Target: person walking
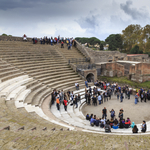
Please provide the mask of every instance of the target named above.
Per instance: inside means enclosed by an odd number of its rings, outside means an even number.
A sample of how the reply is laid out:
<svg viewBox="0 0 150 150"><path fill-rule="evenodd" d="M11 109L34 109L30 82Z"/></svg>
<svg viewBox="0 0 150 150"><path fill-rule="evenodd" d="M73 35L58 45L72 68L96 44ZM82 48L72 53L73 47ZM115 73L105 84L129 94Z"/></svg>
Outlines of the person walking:
<svg viewBox="0 0 150 150"><path fill-rule="evenodd" d="M146 103L147 95L145 91L143 93L144 102Z"/></svg>
<svg viewBox="0 0 150 150"><path fill-rule="evenodd" d="M113 108L110 112L111 113L110 117L114 119L115 115L115 112Z"/></svg>
<svg viewBox="0 0 150 150"><path fill-rule="evenodd" d="M135 96L135 104L137 104L138 100L138 92Z"/></svg>
<svg viewBox="0 0 150 150"><path fill-rule="evenodd" d="M74 97L73 91L72 90L71 97L71 101L73 101Z"/></svg>
<svg viewBox="0 0 150 150"><path fill-rule="evenodd" d="M79 93L78 96L77 99L78 97L78 103L79 101L81 105L81 97Z"/></svg>
<svg viewBox="0 0 150 150"><path fill-rule="evenodd" d="M141 102L142 102L144 97L143 93L142 92L140 96L141 98Z"/></svg>
<svg viewBox="0 0 150 150"><path fill-rule="evenodd" d="M101 102L102 98L100 93L99 92L98 97L99 105L101 105Z"/></svg>
<svg viewBox="0 0 150 150"><path fill-rule="evenodd" d="M85 84L86 88L88 88L88 81L86 79Z"/></svg>
<svg viewBox="0 0 150 150"><path fill-rule="evenodd" d="M57 110L60 110L60 104L59 97L57 97L56 100L56 104Z"/></svg>
<svg viewBox="0 0 150 150"><path fill-rule="evenodd" d="M118 101L119 99L120 94L119 90L116 92L117 98Z"/></svg>
<svg viewBox="0 0 150 150"><path fill-rule="evenodd" d="M65 111L67 111L67 100L65 98L63 102Z"/></svg>
<svg viewBox="0 0 150 150"><path fill-rule="evenodd" d="M120 95L120 102L123 102L124 97L123 94L123 90Z"/></svg>
<svg viewBox="0 0 150 150"><path fill-rule="evenodd" d="M92 104L91 103L91 96L88 92L88 105Z"/></svg>
<svg viewBox="0 0 150 150"><path fill-rule="evenodd" d="M93 98L93 102L94 106L97 106L97 99L95 95L94 94L92 100Z"/></svg>
<svg viewBox="0 0 150 150"><path fill-rule="evenodd" d="M104 96L104 100L106 103L106 98L108 102L108 96L106 91L105 90Z"/></svg>
<svg viewBox="0 0 150 150"><path fill-rule="evenodd" d="M74 101L75 106L76 104L76 109L78 106L78 99L76 94Z"/></svg>
<svg viewBox="0 0 150 150"><path fill-rule="evenodd" d="M88 94L87 90L85 94L86 104L88 103Z"/></svg>
<svg viewBox="0 0 150 150"><path fill-rule="evenodd" d="M123 113L124 112L120 111L118 116L120 119L120 121L123 120Z"/></svg>
<svg viewBox="0 0 150 150"><path fill-rule="evenodd" d="M107 116L107 110L105 106L104 109L102 111L102 118L106 117L105 118L106 120Z"/></svg>

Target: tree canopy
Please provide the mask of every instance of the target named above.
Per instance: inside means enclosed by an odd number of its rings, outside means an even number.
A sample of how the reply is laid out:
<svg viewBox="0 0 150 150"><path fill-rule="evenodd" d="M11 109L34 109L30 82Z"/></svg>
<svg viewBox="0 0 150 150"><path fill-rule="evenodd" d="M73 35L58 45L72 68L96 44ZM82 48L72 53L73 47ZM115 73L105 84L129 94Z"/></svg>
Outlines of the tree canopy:
<svg viewBox="0 0 150 150"><path fill-rule="evenodd" d="M136 24L137 25L132 24L130 25L122 31L123 35L122 33L123 45L124 49L126 49L126 51L130 51L135 45L138 45L140 50L142 50L144 52L150 51L150 38L149 40L150 34L150 25L146 25L146 26L142 28L140 25Z"/></svg>
<svg viewBox="0 0 150 150"><path fill-rule="evenodd" d="M88 38L84 37L83 38L79 37L75 38L77 41L83 44L87 43L91 45L94 45L98 43L100 46L100 50L102 50L104 45L109 44L109 48L108 49L113 51L114 50L120 49L127 53L134 53L132 54L141 53L145 53L150 54L150 25L146 25L145 27L141 27L140 25L136 24L131 24L123 30L122 29L122 34L111 34L104 40L106 41L102 41L95 37Z"/></svg>
<svg viewBox="0 0 150 150"><path fill-rule="evenodd" d="M110 35L105 39L105 43L109 44L109 48L107 49L114 51L112 50L117 50L117 48L122 49L122 38L120 34L112 34Z"/></svg>
<svg viewBox="0 0 150 150"><path fill-rule="evenodd" d="M90 45L94 45L98 43L100 46L100 43L103 42L98 39L99 38L93 37L89 38L83 37L76 37L75 40L76 40L82 44L89 43Z"/></svg>
<svg viewBox="0 0 150 150"><path fill-rule="evenodd" d="M130 50L130 54L143 54L143 51L139 50L139 46L137 45L136 45Z"/></svg>

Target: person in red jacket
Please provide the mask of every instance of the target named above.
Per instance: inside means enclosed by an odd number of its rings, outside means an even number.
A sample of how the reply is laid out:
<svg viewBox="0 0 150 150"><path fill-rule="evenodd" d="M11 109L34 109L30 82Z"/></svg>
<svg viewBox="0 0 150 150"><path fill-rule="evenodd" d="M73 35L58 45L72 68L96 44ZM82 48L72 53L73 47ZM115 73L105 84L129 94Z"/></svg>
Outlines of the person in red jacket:
<svg viewBox="0 0 150 150"><path fill-rule="evenodd" d="M106 90L106 84L103 84L104 90Z"/></svg>
<svg viewBox="0 0 150 150"><path fill-rule="evenodd" d="M63 102L65 111L67 111L67 100L63 99L65 100Z"/></svg>

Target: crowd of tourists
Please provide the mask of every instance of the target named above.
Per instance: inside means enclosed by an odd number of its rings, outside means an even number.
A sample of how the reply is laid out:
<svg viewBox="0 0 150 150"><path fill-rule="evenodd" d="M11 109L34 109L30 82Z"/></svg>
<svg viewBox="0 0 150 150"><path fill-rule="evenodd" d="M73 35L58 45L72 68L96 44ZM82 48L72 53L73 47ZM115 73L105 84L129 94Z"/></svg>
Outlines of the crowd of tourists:
<svg viewBox="0 0 150 150"><path fill-rule="evenodd" d="M89 87L89 88L88 92L87 90L85 96L87 104L91 104L91 99L93 100L92 103L95 105L97 105L97 100L99 101L99 105L100 104L111 99L111 96L114 95L116 96L117 100L120 100L120 102L123 102L124 99L126 99L130 100L130 95L133 94L133 89L127 85L121 86L116 83L110 84L109 82L99 81L95 81L94 85L97 87L93 89L90 87L88 85L87 79L85 82L86 89L87 88ZM144 102L146 103L147 99L150 100L150 90L146 90L142 88L141 89L134 91L136 92L135 97L135 103L136 105L139 101ZM91 98L92 95L92 89L93 91L93 97L95 97L96 98ZM100 91L103 90L104 90L104 92Z"/></svg>
<svg viewBox="0 0 150 150"><path fill-rule="evenodd" d="M116 129L123 129L123 128L125 129L132 128L132 132L134 133L138 133L139 130L133 121L131 125L131 121L130 118L124 119L123 118L123 114L124 110L121 108L119 112L118 117L120 119L117 119L114 109L113 108L110 112L109 110L111 119L107 119L107 110L105 106L104 109L102 111L102 118L98 118L97 116L92 114L89 117L89 114L86 115L86 120L89 120L92 127L96 126L97 127L104 128L105 130L105 132L111 132L111 128ZM146 123L144 120L143 123L141 126L141 132L146 132L147 128Z"/></svg>
<svg viewBox="0 0 150 150"><path fill-rule="evenodd" d="M60 36L56 37L52 38L54 37L49 38L46 36L44 37L42 39L42 36L39 40L41 45L42 44L47 44L54 45L60 43L61 43L61 48L64 48L64 43L66 43L68 48L68 50L73 48L72 47L72 46L76 46L76 41L72 38L62 38L64 37L61 38ZM34 37L33 39L32 37L33 44L36 44L38 42L38 38Z"/></svg>
<svg viewBox="0 0 150 150"><path fill-rule="evenodd" d="M60 112L60 105L64 105L64 108L66 112L67 110L67 105L70 103L71 106L75 105L77 109L78 105L78 102L81 102L81 98L80 94L76 94L76 96L73 92L72 90L72 93L69 89L65 94L62 89L60 92L59 90L58 92L55 88L51 94L51 103L52 105L55 104L55 100L56 102L57 111L58 109Z"/></svg>
<svg viewBox="0 0 150 150"><path fill-rule="evenodd" d="M118 101L120 98L120 102L123 102L124 98L125 98L129 100L130 98L131 93L132 95L132 88L131 88L127 85L126 85L122 87L120 86L116 83L111 84L108 82L98 81L98 80L94 83L96 87L95 87L92 89L89 85L88 87L88 82L86 79L85 84L86 88L90 88L88 89L89 90L85 89L85 95L86 103L89 105L94 104L92 105L97 106L97 102L98 102L100 106L103 102L109 101L107 100L111 100L111 96L113 95L117 96L116 97Z"/></svg>
<svg viewBox="0 0 150 150"><path fill-rule="evenodd" d="M86 88L90 88L87 90L85 90L85 95L86 103L89 105L93 104L91 105L97 106L97 100L100 106L103 102L110 100L112 95L115 94L118 101L120 98L120 102L123 102L124 97L125 98L129 100L130 100L130 96L132 93L132 88L131 88L127 85L121 87L116 83L111 84L108 82L98 81L98 80L94 83L96 87L95 87L92 89L88 84L87 80L86 79L85 84ZM117 119L114 109L108 112L110 112L110 116L111 120L107 119L107 110L105 106L104 109L102 111L102 118L99 118L92 114L89 117L89 114L87 114L86 119L90 121L90 125L93 126L98 126L105 129L105 132L111 132L111 128L116 129L121 128L119 129L128 128L133 128L132 131L134 133L138 133L138 129L136 125L135 125L133 121L132 124L130 118L127 118L126 121L123 117L123 114L124 110L122 109L120 109L118 116L119 119ZM143 97L145 98L145 103L147 98L148 100L150 91L144 92L146 91L142 88L143 89L138 90L136 95L135 98L137 98L137 102L140 97L142 103ZM146 123L144 120L143 123L141 127L141 132L146 132ZM101 90L102 88L103 90L103 91Z"/></svg>

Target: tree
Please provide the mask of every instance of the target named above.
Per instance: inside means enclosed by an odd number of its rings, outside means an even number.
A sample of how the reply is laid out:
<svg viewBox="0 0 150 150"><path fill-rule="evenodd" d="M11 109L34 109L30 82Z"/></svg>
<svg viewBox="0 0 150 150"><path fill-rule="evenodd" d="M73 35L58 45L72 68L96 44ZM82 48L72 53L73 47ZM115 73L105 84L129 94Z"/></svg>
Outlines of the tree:
<svg viewBox="0 0 150 150"><path fill-rule="evenodd" d="M100 50L104 50L103 44L101 42L100 46Z"/></svg>
<svg viewBox="0 0 150 150"><path fill-rule="evenodd" d="M7 36L7 34L3 33L2 36Z"/></svg>
<svg viewBox="0 0 150 150"><path fill-rule="evenodd" d="M105 41L108 45L109 43L109 50L113 50L111 51L116 50L118 49L116 48L122 49L122 38L120 34L110 34L112 35L108 35L110 36L106 38Z"/></svg>
<svg viewBox="0 0 150 150"><path fill-rule="evenodd" d="M95 37L88 38L82 37L76 37L75 40L76 40L82 44L89 43L89 44L94 46L95 44L99 44L99 46L101 42L103 43L105 41L101 41L99 39Z"/></svg>
<svg viewBox="0 0 150 150"><path fill-rule="evenodd" d="M124 28L126 29L122 31L123 35L122 33L123 45L124 47L128 52L131 48L132 50L132 47L139 43L139 39L141 35L142 31L142 27L141 26L136 24L137 25L130 24L132 25L130 25L126 28Z"/></svg>
<svg viewBox="0 0 150 150"><path fill-rule="evenodd" d="M136 45L130 50L130 54L143 54L143 51L139 50L139 46L137 45Z"/></svg>
<svg viewBox="0 0 150 150"><path fill-rule="evenodd" d="M139 38L139 46L141 50L142 48L144 52L149 51L150 49L149 43L150 41L149 42L150 34L150 25L146 25L143 29L142 27L142 32Z"/></svg>

